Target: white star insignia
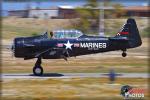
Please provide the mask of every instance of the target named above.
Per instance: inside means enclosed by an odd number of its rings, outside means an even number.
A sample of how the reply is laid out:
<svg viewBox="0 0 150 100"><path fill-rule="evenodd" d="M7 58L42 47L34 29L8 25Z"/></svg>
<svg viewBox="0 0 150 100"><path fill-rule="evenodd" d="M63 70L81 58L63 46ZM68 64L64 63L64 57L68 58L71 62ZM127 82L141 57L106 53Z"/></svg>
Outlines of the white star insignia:
<svg viewBox="0 0 150 100"><path fill-rule="evenodd" d="M68 42L65 44L64 44L66 47L66 49L71 49L72 50L71 46L74 44L70 44L69 39Z"/></svg>

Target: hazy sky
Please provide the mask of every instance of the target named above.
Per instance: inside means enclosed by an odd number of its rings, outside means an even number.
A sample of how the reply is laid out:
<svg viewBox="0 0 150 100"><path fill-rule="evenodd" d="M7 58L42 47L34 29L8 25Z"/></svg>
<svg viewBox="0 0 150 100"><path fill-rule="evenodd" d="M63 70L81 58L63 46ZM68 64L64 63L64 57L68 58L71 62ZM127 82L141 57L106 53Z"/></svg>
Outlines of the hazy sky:
<svg viewBox="0 0 150 100"><path fill-rule="evenodd" d="M83 5L88 1L86 0L51 0L40 2L32 2L37 0L33 0L30 2L3 2L2 5L3 10L12 10L21 9L25 9L29 3L31 7L39 6L41 8L48 8L52 6L67 5L75 6L79 6ZM112 2L115 3L120 3L125 6L130 6L135 5L139 6L137 5L148 5L148 0L107 0ZM102 0L97 0L100 1Z"/></svg>

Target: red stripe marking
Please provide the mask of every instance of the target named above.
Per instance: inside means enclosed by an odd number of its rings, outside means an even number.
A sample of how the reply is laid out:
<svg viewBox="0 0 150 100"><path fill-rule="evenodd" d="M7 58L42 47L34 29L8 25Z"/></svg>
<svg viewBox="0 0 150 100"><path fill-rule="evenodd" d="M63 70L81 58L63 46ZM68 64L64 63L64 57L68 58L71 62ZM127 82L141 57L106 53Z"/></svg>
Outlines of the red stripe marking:
<svg viewBox="0 0 150 100"><path fill-rule="evenodd" d="M74 47L79 47L79 45L80 44L76 43L75 42Z"/></svg>
<svg viewBox="0 0 150 100"><path fill-rule="evenodd" d="M125 35L129 34L129 32L119 32L120 34L124 34Z"/></svg>
<svg viewBox="0 0 150 100"><path fill-rule="evenodd" d="M62 43L58 43L57 46L58 47L63 47L63 44Z"/></svg>

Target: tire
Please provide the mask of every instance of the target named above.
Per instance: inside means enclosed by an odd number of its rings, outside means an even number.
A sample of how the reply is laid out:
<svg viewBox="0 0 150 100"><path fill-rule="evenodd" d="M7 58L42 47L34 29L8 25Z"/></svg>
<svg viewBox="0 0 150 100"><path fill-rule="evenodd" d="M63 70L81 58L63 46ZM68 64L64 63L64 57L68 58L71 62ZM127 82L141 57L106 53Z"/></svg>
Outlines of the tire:
<svg viewBox="0 0 150 100"><path fill-rule="evenodd" d="M127 53L122 53L122 57L126 57L127 55Z"/></svg>
<svg viewBox="0 0 150 100"><path fill-rule="evenodd" d="M43 68L40 66L37 66L33 67L33 73L35 76L39 76L43 75Z"/></svg>

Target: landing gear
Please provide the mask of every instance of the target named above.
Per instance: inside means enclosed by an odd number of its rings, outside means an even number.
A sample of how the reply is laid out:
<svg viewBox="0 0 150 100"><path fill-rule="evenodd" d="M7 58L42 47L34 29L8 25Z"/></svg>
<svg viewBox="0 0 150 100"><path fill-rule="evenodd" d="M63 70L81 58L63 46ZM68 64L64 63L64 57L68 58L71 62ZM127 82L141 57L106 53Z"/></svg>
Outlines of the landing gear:
<svg viewBox="0 0 150 100"><path fill-rule="evenodd" d="M43 75L43 69L41 65L42 61L41 63L41 58L37 58L39 59L36 61L34 68L33 66L33 71L34 75L39 76Z"/></svg>
<svg viewBox="0 0 150 100"><path fill-rule="evenodd" d="M34 75L39 76L41 76L43 73L43 68L40 66L35 66L34 68L33 66L33 71Z"/></svg>
<svg viewBox="0 0 150 100"><path fill-rule="evenodd" d="M127 55L127 53L123 52L122 55L122 57L126 57Z"/></svg>
<svg viewBox="0 0 150 100"><path fill-rule="evenodd" d="M126 51L123 51L122 56L122 57L126 57L127 55Z"/></svg>

